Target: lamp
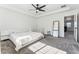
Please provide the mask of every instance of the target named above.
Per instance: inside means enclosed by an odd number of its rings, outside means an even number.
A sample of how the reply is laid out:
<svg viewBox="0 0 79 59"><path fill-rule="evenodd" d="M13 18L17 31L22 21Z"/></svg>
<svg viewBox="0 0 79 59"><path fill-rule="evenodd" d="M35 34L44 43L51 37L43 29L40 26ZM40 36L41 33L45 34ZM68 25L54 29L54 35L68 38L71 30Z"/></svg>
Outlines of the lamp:
<svg viewBox="0 0 79 59"><path fill-rule="evenodd" d="M37 8L36 12L37 14L39 10Z"/></svg>

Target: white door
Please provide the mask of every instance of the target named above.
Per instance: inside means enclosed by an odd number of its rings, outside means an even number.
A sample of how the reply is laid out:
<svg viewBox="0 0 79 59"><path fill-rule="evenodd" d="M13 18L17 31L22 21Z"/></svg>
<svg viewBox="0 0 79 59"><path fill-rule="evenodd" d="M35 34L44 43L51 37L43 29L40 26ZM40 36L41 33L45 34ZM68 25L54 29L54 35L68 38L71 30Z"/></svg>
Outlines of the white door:
<svg viewBox="0 0 79 59"><path fill-rule="evenodd" d="M77 15L78 14L74 15L74 37L77 42Z"/></svg>

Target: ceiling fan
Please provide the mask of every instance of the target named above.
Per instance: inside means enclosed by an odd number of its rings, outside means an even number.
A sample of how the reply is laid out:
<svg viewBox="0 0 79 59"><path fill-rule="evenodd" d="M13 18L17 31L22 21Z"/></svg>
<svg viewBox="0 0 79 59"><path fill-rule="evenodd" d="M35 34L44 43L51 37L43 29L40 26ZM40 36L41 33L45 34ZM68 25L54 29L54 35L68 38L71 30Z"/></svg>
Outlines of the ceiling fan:
<svg viewBox="0 0 79 59"><path fill-rule="evenodd" d="M41 9L47 6L45 5L41 6L38 4L34 5L34 4L31 5L35 8L37 14L39 10L40 11L45 12L45 10Z"/></svg>

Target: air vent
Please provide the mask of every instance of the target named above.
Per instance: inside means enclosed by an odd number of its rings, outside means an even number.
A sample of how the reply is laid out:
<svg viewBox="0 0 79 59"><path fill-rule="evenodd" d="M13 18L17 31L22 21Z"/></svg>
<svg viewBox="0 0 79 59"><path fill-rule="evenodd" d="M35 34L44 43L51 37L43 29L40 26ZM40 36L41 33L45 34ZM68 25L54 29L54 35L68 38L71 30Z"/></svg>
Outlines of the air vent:
<svg viewBox="0 0 79 59"><path fill-rule="evenodd" d="M62 5L61 8L67 7L66 6L66 5Z"/></svg>

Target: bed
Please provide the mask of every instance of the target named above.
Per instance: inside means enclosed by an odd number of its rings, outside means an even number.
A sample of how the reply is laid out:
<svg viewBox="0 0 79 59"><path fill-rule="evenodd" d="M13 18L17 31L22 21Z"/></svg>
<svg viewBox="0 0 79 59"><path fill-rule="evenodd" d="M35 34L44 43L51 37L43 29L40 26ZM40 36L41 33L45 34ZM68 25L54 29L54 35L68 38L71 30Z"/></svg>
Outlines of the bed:
<svg viewBox="0 0 79 59"><path fill-rule="evenodd" d="M10 40L14 43L16 47L15 48L16 51L20 51L18 50L34 42L43 38L44 38L44 35L42 33L36 32L25 32L23 33L11 33L10 36Z"/></svg>

